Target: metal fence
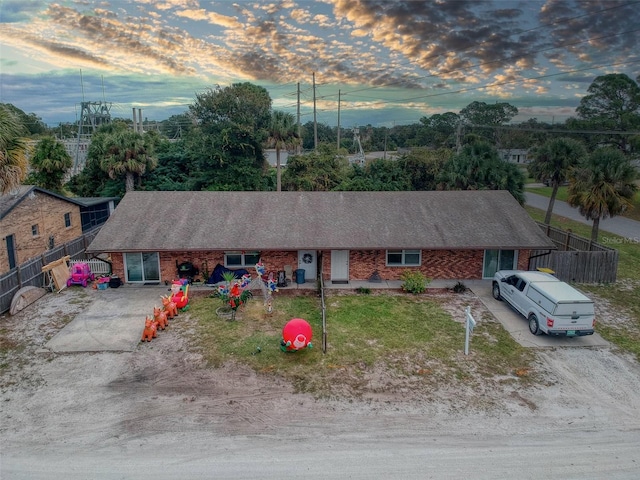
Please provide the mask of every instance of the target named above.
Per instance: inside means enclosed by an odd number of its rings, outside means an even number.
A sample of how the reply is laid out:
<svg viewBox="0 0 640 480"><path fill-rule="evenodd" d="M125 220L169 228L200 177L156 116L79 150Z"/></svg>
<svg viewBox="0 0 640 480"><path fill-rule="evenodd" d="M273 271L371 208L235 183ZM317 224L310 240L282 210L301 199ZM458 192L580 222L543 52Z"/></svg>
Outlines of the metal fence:
<svg viewBox="0 0 640 480"><path fill-rule="evenodd" d="M52 262L68 255L74 260L86 260L85 250L100 230L101 226L98 226L79 237L67 243L46 251L42 255L33 258L23 263L15 268L4 274L0 275L0 314L7 312L10 308L13 297L17 291L24 287L28 286L43 287L45 284L45 275L42 271L42 267Z"/></svg>
<svg viewBox="0 0 640 480"><path fill-rule="evenodd" d="M556 276L563 281L581 283L614 283L617 278L617 269L619 256L618 251L567 231L538 222L540 227L554 243L558 250L549 252L545 250L532 251L529 269L548 268L554 271Z"/></svg>

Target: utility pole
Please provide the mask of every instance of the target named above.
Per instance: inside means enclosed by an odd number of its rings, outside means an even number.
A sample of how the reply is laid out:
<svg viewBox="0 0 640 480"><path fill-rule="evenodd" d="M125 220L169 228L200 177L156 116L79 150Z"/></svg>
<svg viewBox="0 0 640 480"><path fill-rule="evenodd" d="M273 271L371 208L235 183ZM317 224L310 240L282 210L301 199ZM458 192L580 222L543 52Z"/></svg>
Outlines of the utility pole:
<svg viewBox="0 0 640 480"><path fill-rule="evenodd" d="M462 123L460 120L457 125L456 134L456 153L460 153L462 148L462 141L461 137L462 129Z"/></svg>
<svg viewBox="0 0 640 480"><path fill-rule="evenodd" d="M315 76L315 72L312 73L313 83L313 112L314 134L314 150L317 150L318 142L317 126L316 111L316 91Z"/></svg>
<svg viewBox="0 0 640 480"><path fill-rule="evenodd" d="M297 129L298 139L300 140L301 138L301 126L300 122L301 118L300 109L300 84L298 81L297 86ZM302 148L301 142L299 142L297 146L297 154L301 154L301 146Z"/></svg>
<svg viewBox="0 0 640 480"><path fill-rule="evenodd" d="M341 137L340 134L340 117L341 97L341 91L339 88L338 99L338 105L337 126L337 150L341 149L340 148Z"/></svg>

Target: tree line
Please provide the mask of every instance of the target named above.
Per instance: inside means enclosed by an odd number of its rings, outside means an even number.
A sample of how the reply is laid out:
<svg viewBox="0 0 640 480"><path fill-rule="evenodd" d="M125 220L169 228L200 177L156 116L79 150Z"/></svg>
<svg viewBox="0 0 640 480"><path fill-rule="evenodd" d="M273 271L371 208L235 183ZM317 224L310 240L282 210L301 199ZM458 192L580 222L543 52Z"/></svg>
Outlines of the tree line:
<svg viewBox="0 0 640 480"><path fill-rule="evenodd" d="M593 220L596 237L598 219L619 214L630 208L637 175L629 160L638 157L640 145L640 85L625 74L597 76L576 110L576 117L554 126L533 119L517 124L511 123L519 110L505 102L492 104L474 101L457 113L449 112L421 118L418 124L389 127L360 126L360 140L365 151L406 151L393 159L377 159L362 165L350 164L346 156L356 148L348 130L310 122L298 127L292 114L273 109L267 89L248 83L236 83L226 87L217 86L197 95L187 112L158 123L158 129L141 133L135 132L130 119L116 119L93 133L84 170L68 179L72 161L62 145L34 114L26 114L12 105L0 104L0 186L3 193L22 183L79 196L122 196L128 190L376 190L461 190L498 189L507 190L523 204L525 174L550 184L553 190L546 219L548 223L559 186L569 181L569 202L578 207L586 218ZM499 158L498 149L528 149L533 159L526 171ZM272 169L263 156L265 148L276 148L276 167ZM281 168L281 151L290 152L286 168ZM26 138L38 138L34 151L29 151Z"/></svg>

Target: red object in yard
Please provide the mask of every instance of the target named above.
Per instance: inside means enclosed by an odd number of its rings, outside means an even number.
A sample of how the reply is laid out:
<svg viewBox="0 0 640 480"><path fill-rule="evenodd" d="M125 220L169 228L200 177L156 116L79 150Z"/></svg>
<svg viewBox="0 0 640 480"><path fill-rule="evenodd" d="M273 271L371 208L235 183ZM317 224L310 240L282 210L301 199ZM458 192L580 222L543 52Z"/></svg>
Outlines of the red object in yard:
<svg viewBox="0 0 640 480"><path fill-rule="evenodd" d="M73 265L70 270L71 270L69 279L67 281L67 287L70 287L72 285L81 285L84 287L86 287L89 281L93 281L95 279L95 275L92 273L88 264L83 262L80 262Z"/></svg>
<svg viewBox="0 0 640 480"><path fill-rule="evenodd" d="M294 318L285 325L282 332L281 350L286 352L297 351L307 347L312 348L312 329L310 325L306 320L298 318Z"/></svg>

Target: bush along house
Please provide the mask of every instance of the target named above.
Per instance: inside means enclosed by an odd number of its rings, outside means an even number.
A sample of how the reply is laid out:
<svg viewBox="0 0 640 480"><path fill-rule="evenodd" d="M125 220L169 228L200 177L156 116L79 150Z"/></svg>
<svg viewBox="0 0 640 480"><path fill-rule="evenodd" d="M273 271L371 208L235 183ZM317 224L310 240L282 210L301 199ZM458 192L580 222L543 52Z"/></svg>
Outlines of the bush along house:
<svg viewBox="0 0 640 480"><path fill-rule="evenodd" d="M406 270L418 271L432 279L474 279L491 278L498 269L527 269L531 250L555 249L553 245L518 202L506 191L324 192L243 192L136 191L127 193L87 250L93 254L107 253L111 256L114 271L126 284L170 282L178 276L178 266L191 265L201 281L208 282L215 266L252 271L260 258L268 271L293 270L307 282L316 281L320 271L325 282L348 285L350 281L371 279L398 280Z"/></svg>

